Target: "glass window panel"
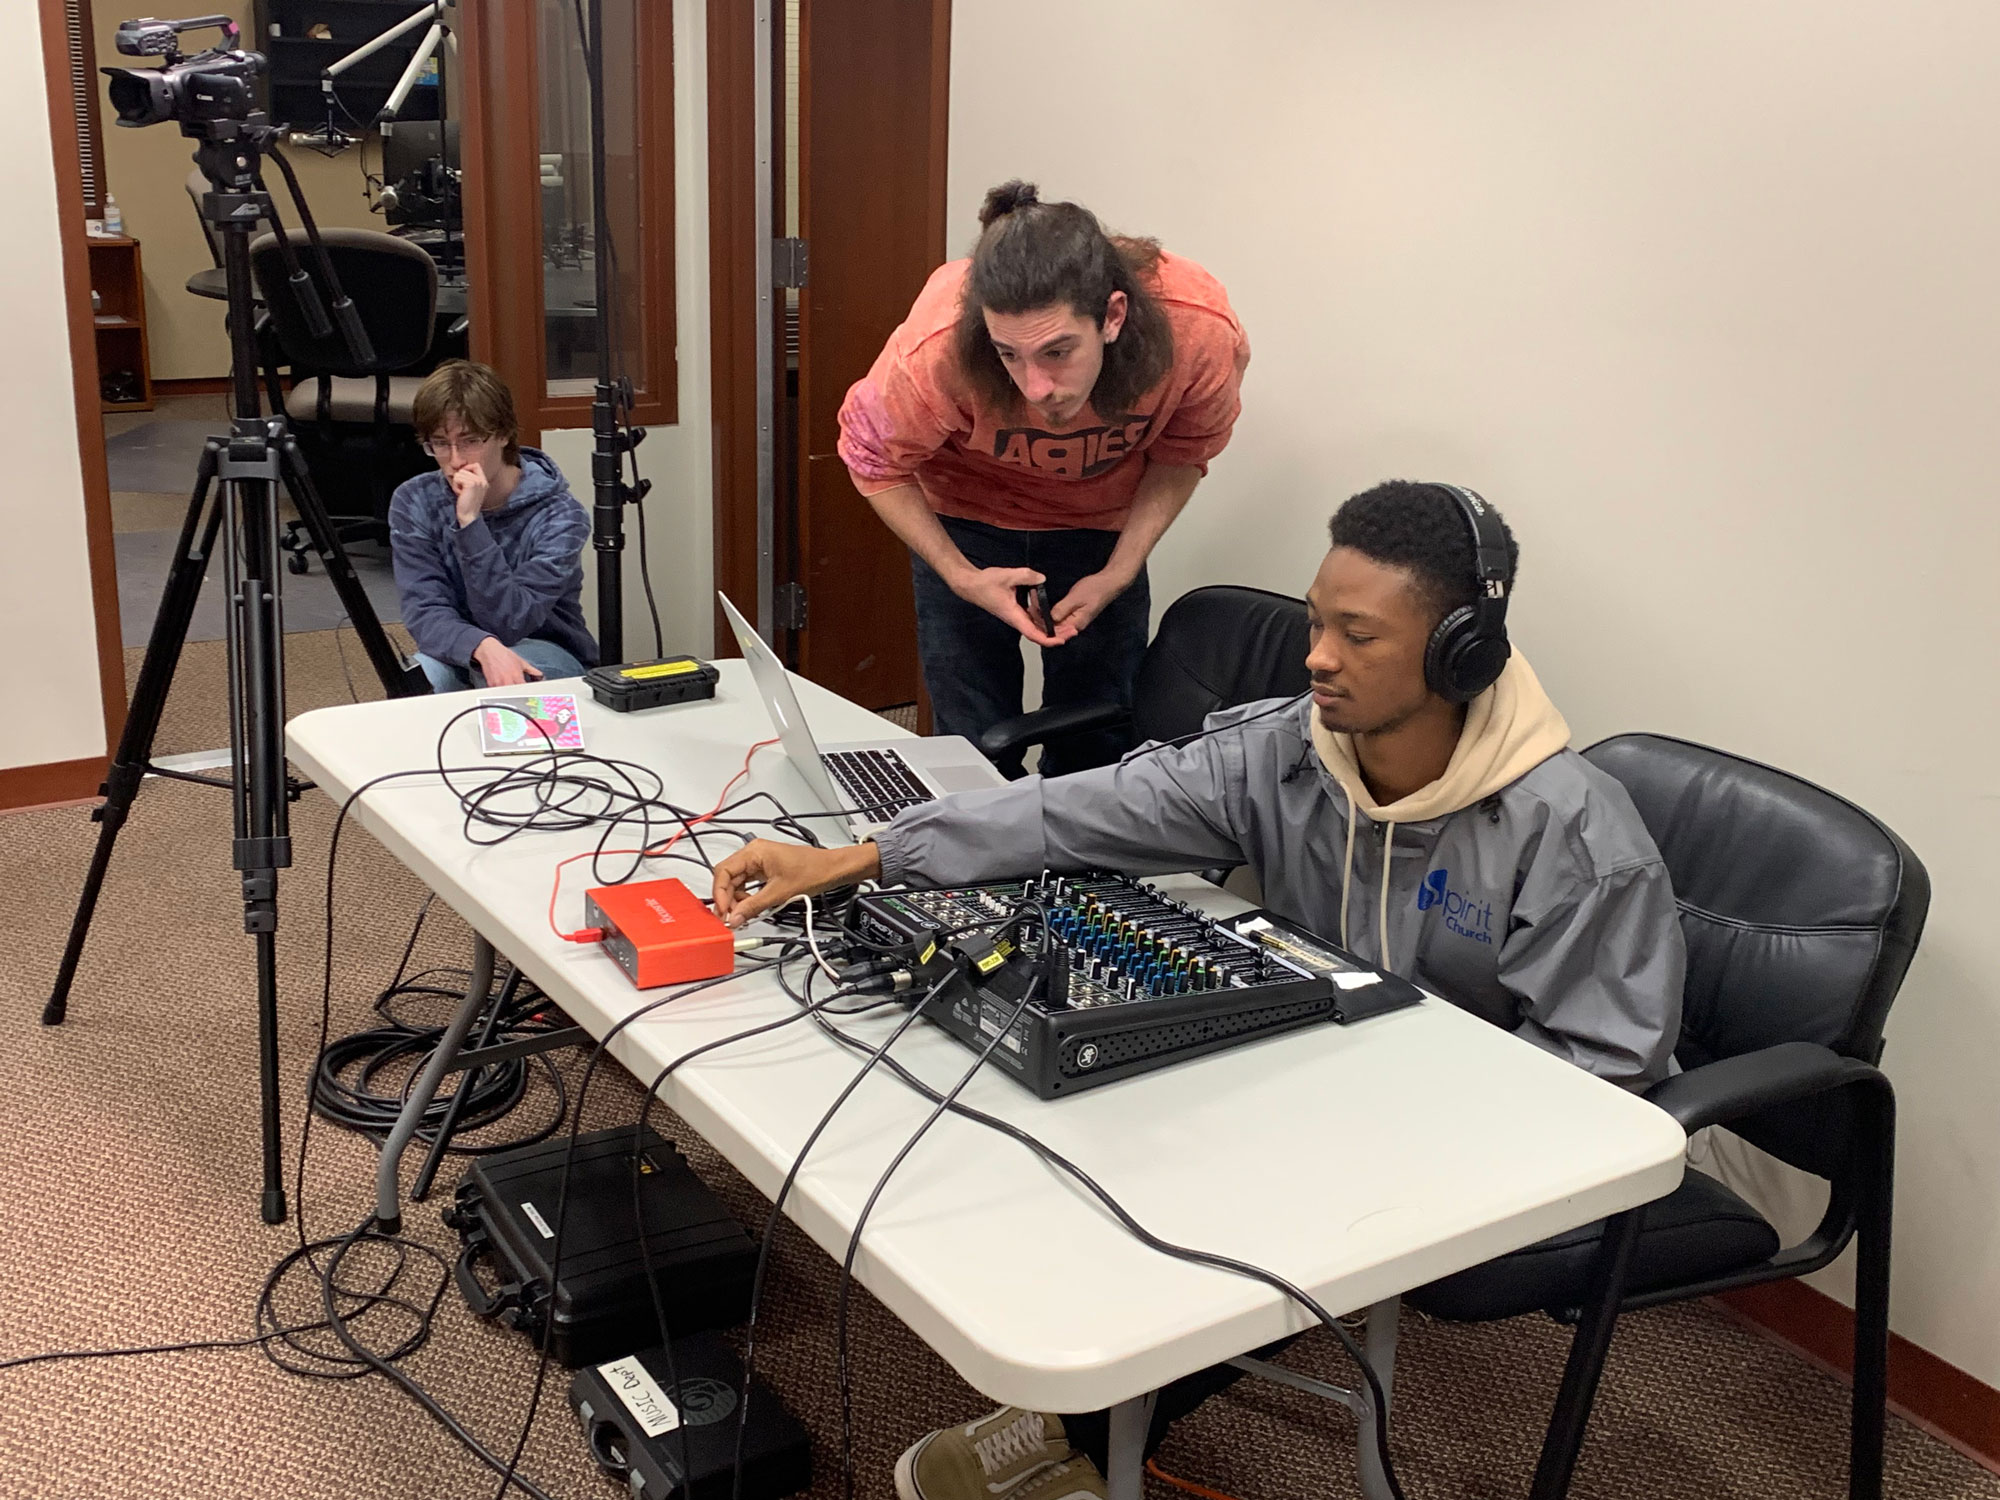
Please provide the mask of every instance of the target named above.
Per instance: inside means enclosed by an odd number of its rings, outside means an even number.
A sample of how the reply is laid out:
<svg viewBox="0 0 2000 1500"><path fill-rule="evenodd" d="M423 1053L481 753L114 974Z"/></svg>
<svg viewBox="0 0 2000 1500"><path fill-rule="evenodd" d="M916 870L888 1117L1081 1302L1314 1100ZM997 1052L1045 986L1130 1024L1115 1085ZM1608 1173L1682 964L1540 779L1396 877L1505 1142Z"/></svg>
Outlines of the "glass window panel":
<svg viewBox="0 0 2000 1500"><path fill-rule="evenodd" d="M578 29L584 0L539 0L541 90L539 133L547 395L591 395L597 373L596 278L591 189L589 79ZM602 0L609 261L614 287L612 302L614 374L628 377L638 391L650 389L640 320L647 292L640 246L641 173L638 8L646 0Z"/></svg>

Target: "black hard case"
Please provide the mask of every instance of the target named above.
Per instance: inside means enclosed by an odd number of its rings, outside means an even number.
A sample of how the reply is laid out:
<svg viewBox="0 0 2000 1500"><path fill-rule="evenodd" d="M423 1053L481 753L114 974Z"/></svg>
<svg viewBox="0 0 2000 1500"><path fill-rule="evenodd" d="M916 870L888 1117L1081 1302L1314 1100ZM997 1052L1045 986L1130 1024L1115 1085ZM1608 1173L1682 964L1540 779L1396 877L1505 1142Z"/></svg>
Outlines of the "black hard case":
<svg viewBox="0 0 2000 1500"><path fill-rule="evenodd" d="M627 664L610 664L593 668L583 675L596 701L618 712L632 712L674 703L712 699L721 675L718 668L693 656L683 655Z"/></svg>
<svg viewBox="0 0 2000 1500"><path fill-rule="evenodd" d="M617 1357L660 1340L653 1296L648 1288L633 1202L633 1130L623 1127L577 1136L562 1215L560 1278L551 1297L551 1266L569 1142L567 1136L475 1160L443 1217L462 1239L455 1277L467 1303L482 1317L501 1318L541 1342L545 1323L553 1322L549 1351L567 1368ZM679 1150L649 1128L642 1139L639 1190L655 1282L673 1334L729 1326L746 1318L757 1249L749 1236L694 1174ZM475 1268L488 1262L497 1285L486 1286Z"/></svg>
<svg viewBox="0 0 2000 1500"><path fill-rule="evenodd" d="M630 1356L679 1409L688 1425L651 1435L616 1390L618 1370L592 1365L577 1372L568 1394L594 1458L608 1475L624 1484L638 1500L729 1500L732 1492L742 1374L741 1362L717 1334L704 1333L674 1339L671 1380L666 1352L657 1345ZM811 1443L806 1428L781 1405L775 1392L760 1378L752 1378L750 1407L742 1447L744 1466L741 1500L775 1500L807 1488L812 1480ZM692 1470L692 1483L683 1483L686 1471Z"/></svg>

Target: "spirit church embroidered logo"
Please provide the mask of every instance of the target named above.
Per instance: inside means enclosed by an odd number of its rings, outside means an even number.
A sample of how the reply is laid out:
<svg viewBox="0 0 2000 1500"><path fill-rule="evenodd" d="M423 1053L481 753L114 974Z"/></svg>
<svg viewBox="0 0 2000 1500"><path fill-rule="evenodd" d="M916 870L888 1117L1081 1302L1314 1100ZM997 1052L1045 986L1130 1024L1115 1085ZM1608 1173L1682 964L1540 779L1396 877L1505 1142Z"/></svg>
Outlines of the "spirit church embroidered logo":
<svg viewBox="0 0 2000 1500"><path fill-rule="evenodd" d="M997 460L1034 471L1072 480L1093 477L1110 469L1134 450L1149 429L1151 417L1134 417L1105 426L1058 434L1032 428L1000 428L995 435L993 454Z"/></svg>
<svg viewBox="0 0 2000 1500"><path fill-rule="evenodd" d="M1435 907L1443 907L1442 921L1449 931L1482 943L1491 944L1493 940L1491 929L1492 905L1449 889L1447 869L1441 868L1428 873L1417 892L1417 906L1420 911L1427 911Z"/></svg>

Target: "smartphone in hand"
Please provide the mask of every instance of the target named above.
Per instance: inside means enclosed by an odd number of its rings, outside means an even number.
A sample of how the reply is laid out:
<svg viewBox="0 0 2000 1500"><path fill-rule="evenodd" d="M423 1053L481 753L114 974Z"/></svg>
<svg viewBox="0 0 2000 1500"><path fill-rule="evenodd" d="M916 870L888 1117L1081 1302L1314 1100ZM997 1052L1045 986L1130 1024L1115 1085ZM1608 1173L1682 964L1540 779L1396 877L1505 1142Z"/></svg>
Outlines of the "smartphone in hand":
<svg viewBox="0 0 2000 1500"><path fill-rule="evenodd" d="M1050 603L1047 584L1019 585L1016 590L1017 602L1036 628L1046 634L1053 634L1053 629L1050 614Z"/></svg>

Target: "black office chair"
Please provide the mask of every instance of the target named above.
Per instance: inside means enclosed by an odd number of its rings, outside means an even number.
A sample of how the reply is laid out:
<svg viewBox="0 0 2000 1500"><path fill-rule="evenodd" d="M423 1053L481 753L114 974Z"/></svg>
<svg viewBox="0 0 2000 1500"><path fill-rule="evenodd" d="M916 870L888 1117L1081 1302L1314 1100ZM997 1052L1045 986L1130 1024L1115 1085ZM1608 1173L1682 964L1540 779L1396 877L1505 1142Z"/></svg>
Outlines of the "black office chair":
<svg viewBox="0 0 2000 1500"><path fill-rule="evenodd" d="M997 764L1031 746L1074 736L1096 735L1104 748L1094 759L1106 764L1135 742L1176 738L1197 732L1210 712L1262 699L1298 695L1308 688L1306 609L1302 600L1248 587L1215 584L1190 591L1168 607L1143 658L1130 707L1111 702L1042 709L998 722L978 737L979 749Z"/></svg>
<svg viewBox="0 0 2000 1500"><path fill-rule="evenodd" d="M1852 1500L1880 1500L1885 1415L1894 1098L1888 1079L1878 1070L1885 1018L1919 942L1931 893L1926 869L1897 835L1862 809L1795 776L1699 745L1654 735L1615 736L1582 753L1626 787L1663 855L1678 899L1689 959L1677 1059L1684 1069L1646 1094L1689 1132L1721 1124L1790 1165L1831 1181L1831 1202L1813 1234L1789 1249L1757 1211L1715 1179L1691 1170L1669 1197L1446 1278L1405 1297L1418 1310L1453 1321L1489 1321L1541 1309L1578 1325L1531 1493L1535 1500L1557 1500L1566 1493L1618 1313L1794 1276L1822 1268L1859 1240L1849 1487Z"/></svg>
<svg viewBox="0 0 2000 1500"><path fill-rule="evenodd" d="M435 325L438 270L424 249L381 231L322 227L319 239L373 346L367 359L355 359L335 323L324 335L314 335L291 289L275 234L261 235L251 246L252 267L265 305L269 334L290 370L289 382L269 363L265 372L271 403L287 412L316 483L344 541L366 536L386 541L388 502L398 484L430 468L411 426L413 400L427 366ZM286 231L301 262L329 309L333 301L317 258L301 228ZM292 528L286 542L294 571L303 571L308 547Z"/></svg>

